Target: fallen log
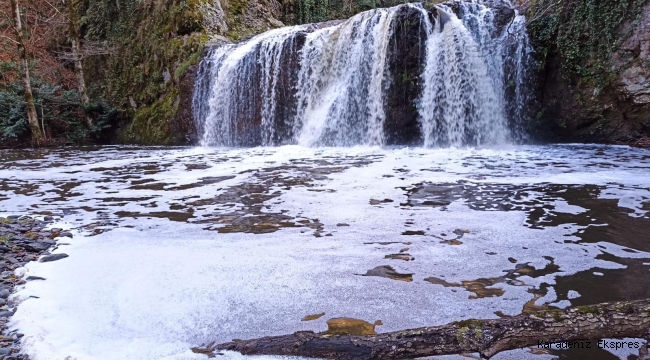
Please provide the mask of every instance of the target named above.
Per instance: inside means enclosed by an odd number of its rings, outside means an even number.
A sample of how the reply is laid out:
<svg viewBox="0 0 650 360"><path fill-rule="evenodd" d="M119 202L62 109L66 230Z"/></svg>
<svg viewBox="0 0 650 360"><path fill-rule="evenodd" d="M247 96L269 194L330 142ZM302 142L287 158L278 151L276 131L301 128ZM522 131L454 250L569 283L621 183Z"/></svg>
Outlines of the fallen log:
<svg viewBox="0 0 650 360"><path fill-rule="evenodd" d="M222 344L209 346L209 350L234 350L246 355L287 355L346 360L387 359L409 359L428 356L469 353L478 353L484 358L489 358L502 351L530 346L547 347L552 343L573 342L574 346L603 347L603 342L597 343L598 339L644 338L650 340L650 299L636 301L616 302L574 307L563 310L547 310L505 318L486 320L464 320L441 326L420 328L366 336L346 335L303 331L288 335L267 337L249 340L236 340ZM640 359L648 360L648 341L620 342L608 345L640 350Z"/></svg>

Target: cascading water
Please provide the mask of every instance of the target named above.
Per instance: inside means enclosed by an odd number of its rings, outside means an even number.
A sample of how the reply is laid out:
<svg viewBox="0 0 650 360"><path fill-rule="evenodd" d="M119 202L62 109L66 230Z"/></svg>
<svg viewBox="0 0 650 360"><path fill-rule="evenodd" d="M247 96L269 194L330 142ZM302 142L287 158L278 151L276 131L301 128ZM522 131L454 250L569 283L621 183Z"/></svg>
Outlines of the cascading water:
<svg viewBox="0 0 650 360"><path fill-rule="evenodd" d="M295 119L296 131L296 141L302 145L351 145L355 144L384 145L383 124L385 117L383 103L388 43L395 9L381 9L363 13L338 26L322 29L308 35L302 51L298 90L298 111Z"/></svg>
<svg viewBox="0 0 650 360"><path fill-rule="evenodd" d="M292 51L291 44L295 36L304 27L291 27L273 30L262 34L246 42L237 45L229 44L211 49L206 57L201 63L193 102L195 118L200 119L197 126L202 133L201 145L233 146L254 144L273 145L277 126L273 123L277 110L278 84L280 68L282 67L281 56L284 51Z"/></svg>
<svg viewBox="0 0 650 360"><path fill-rule="evenodd" d="M311 146L388 145L401 142L429 146L487 145L521 140L522 122L529 97L526 85L530 49L525 31L525 21L506 1L452 1L428 11L419 4L407 4L392 8L371 10L332 26L307 25L281 28L264 33L240 44L229 44L211 48L201 63L194 95L194 113L203 146L241 146L295 144ZM397 131L401 128L413 128L410 138L390 136L386 131ZM400 65L400 59L411 59L414 64ZM416 76L411 76L406 67L417 70ZM387 98L399 104L388 108ZM419 23L417 27L409 26L412 21Z"/></svg>
<svg viewBox="0 0 650 360"><path fill-rule="evenodd" d="M497 66L491 66L488 71L489 60L500 60L486 54L489 44L489 28L491 12L478 9L465 17L476 21L479 25L474 33L453 12L449 7L442 5L437 7L439 15L437 23L430 25L427 47L426 63L423 79L424 86L419 105L420 118L425 146L457 145L467 143L474 144L503 141L505 125L501 94L496 93L500 88L495 85L490 76L490 72L499 70ZM463 4L463 6L472 6L477 4ZM498 72L495 77L500 77Z"/></svg>
<svg viewBox="0 0 650 360"><path fill-rule="evenodd" d="M424 146L456 146L465 144L478 145L502 143L522 136L521 121L524 114L520 109L526 102L523 75L523 68L529 64L528 55L530 51L525 30L521 25L524 17L514 13L509 23L500 31L496 11L476 2L455 1L435 7L438 11L437 21L433 24L429 23L426 62L423 78L423 91L418 103ZM515 86L515 113L511 114L514 121L508 122L506 90L507 85ZM513 62L513 56L516 74L505 75L507 61ZM512 23L517 25L511 29L518 31L514 35L514 49L510 45L513 35L510 31ZM507 82L514 77L514 83Z"/></svg>

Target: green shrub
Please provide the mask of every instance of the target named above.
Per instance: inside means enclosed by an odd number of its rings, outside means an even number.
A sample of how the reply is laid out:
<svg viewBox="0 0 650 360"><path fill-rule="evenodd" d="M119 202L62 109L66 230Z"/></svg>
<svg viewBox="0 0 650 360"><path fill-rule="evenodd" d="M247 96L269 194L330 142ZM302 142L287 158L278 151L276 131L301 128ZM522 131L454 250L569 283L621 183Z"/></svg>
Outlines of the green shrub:
<svg viewBox="0 0 650 360"><path fill-rule="evenodd" d="M52 140L56 143L79 144L107 140L107 134L116 126L118 114L116 110L106 105L104 101L90 105L87 109L83 108L77 90L66 90L59 86L42 81L39 77L32 74L31 79L32 88L38 120L47 138ZM13 79L0 84L0 143L5 144L19 145L29 143L30 139L22 82L15 76L11 77L7 75L10 71L15 71L17 65L5 62L0 64L3 79ZM87 129L84 124L86 113L95 121L92 129Z"/></svg>

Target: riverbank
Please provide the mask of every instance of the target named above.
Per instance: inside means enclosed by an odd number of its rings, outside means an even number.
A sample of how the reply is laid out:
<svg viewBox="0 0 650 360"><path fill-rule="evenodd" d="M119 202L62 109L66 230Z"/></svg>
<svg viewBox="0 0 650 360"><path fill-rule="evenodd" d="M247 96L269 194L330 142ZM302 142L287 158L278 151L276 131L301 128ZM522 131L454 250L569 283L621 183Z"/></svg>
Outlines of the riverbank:
<svg viewBox="0 0 650 360"><path fill-rule="evenodd" d="M20 353L22 334L16 331L8 331L8 322L19 304L12 296L16 289L30 281L44 281L44 278L33 276L26 276L24 271L19 270L31 261L47 262L59 260L65 258L66 254L58 254L52 255L51 251L64 243L58 243L57 239L68 237L73 237L71 233L56 228L46 229L55 219L50 216L45 216L42 220L27 216L14 215L6 217L0 217L0 252L2 256L0 263L1 280L0 287L0 328L2 332L0 339L0 360L27 360L30 356Z"/></svg>

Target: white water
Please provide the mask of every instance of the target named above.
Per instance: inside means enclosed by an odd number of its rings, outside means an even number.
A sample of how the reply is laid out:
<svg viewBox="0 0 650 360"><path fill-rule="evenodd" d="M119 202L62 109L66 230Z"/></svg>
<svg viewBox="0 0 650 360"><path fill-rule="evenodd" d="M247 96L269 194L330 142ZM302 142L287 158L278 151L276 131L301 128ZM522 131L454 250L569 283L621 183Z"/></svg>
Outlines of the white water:
<svg viewBox="0 0 650 360"><path fill-rule="evenodd" d="M279 56L283 49L283 45L296 31L300 31L303 27L289 27L269 31L239 45L225 45L212 49L206 60L203 61L200 77L205 77L210 85L204 89L196 90L206 92L205 97L194 95L207 102L207 106L201 103L195 105L195 109L201 109L205 117L199 128L203 133L201 143L228 146L238 145L237 139L239 135L237 129L239 123L255 116L255 109L261 105L262 109L262 145L272 145L273 127L271 123L275 110L275 103L267 99L275 99L276 81L280 65ZM251 82L253 78L258 78L263 81L258 89ZM245 101L257 98L259 95L265 100L258 104ZM253 51L258 57L250 56ZM261 76L256 72L261 71ZM257 68L261 63L261 69ZM256 93L262 91L261 95Z"/></svg>
<svg viewBox="0 0 650 360"><path fill-rule="evenodd" d="M389 50L392 42L399 41L392 37L396 26L403 26L396 13L407 6L419 12L419 20L426 29L426 56L422 60L421 93L416 102L422 138L411 141L428 147L501 144L522 138L526 104L530 101L526 86L530 52L523 17L515 13L510 25L498 27L494 22L498 11L474 2L454 2L433 11L438 16L432 24L428 12L418 4L408 4L393 8L372 10L357 15L338 25L318 29L310 25L284 28L270 31L241 44L223 46L212 50L202 62L195 91L194 110L197 126L202 134L201 144L205 146L224 146L297 144L307 146L385 145L386 99L390 84L390 75L400 70L388 67ZM506 86L514 87L507 95ZM449 5L457 9L458 16Z"/></svg>
<svg viewBox="0 0 650 360"><path fill-rule="evenodd" d="M503 87L499 82L503 77L501 64L489 64L489 62L503 62L503 57L489 56L490 48L498 45L491 41L489 34L492 30L492 12L485 8L476 8L475 4L460 3L466 6L472 6L474 11L464 18L465 21L476 20L478 32L473 34L451 9L443 5L439 6L440 15L435 25L429 24L426 63L423 79L424 87L419 106L425 146L443 146L467 144L481 145L486 144L503 143L509 137L505 113Z"/></svg>
<svg viewBox="0 0 650 360"><path fill-rule="evenodd" d="M295 121L297 127L296 138L297 143L304 146L365 144L370 145L384 145L383 124L385 117L383 105L387 49L396 8L366 12L352 18L339 26L328 28L309 34L302 52L299 76L298 99L298 111Z"/></svg>

